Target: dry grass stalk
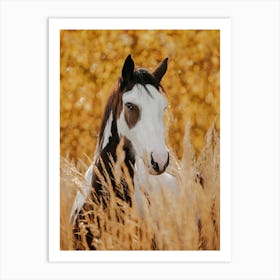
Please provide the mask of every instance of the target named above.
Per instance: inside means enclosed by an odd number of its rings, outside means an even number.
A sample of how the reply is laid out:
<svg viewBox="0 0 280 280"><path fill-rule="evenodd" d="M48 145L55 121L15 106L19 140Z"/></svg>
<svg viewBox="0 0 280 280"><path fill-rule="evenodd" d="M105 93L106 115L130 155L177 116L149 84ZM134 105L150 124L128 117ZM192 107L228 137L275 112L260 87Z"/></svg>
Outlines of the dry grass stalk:
<svg viewBox="0 0 280 280"><path fill-rule="evenodd" d="M206 143L199 156L195 157L194 150L190 142L190 125L187 124L184 142L184 152L182 162L173 164L171 168L173 174L177 176L179 183L178 193L171 192L164 188L153 191L148 195L142 190L143 211L141 215L136 207L131 207L120 199L116 197L111 185L102 180L109 197L108 207L104 209L103 205L97 204L88 199L87 209L88 214L84 223L80 223L80 233L81 239L78 245L80 249L88 249L85 239L89 229L94 237L93 242L97 250L150 250L154 249L163 250L220 250L220 177L219 138L213 124L206 135ZM77 191L88 184L83 177L85 166L81 164L79 169L71 162L62 157L61 162L61 185L60 189L61 199L60 225L61 250L75 250L75 243L73 239L72 229L73 225L68 221L73 201ZM116 177L120 180L127 180L128 172L123 164L124 157L120 148L118 152L118 163L112 163ZM128 180L130 190L133 194L133 183ZM132 204L135 205L135 201L132 196Z"/></svg>

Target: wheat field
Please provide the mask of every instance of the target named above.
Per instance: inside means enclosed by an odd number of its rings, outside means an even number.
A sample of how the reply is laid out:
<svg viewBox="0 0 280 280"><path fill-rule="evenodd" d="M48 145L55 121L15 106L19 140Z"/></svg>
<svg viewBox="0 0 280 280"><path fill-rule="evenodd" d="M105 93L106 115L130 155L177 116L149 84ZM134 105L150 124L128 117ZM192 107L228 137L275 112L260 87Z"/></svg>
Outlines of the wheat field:
<svg viewBox="0 0 280 280"><path fill-rule="evenodd" d="M167 143L172 155L168 170L176 176L179 182L178 192L172 193L163 188L158 192L151 193L142 213L116 199L110 199L110 207L105 211L97 205L92 205L100 220L98 226L94 221L90 223L90 227L80 226L81 243L77 246L82 249L88 249L85 240L86 231L90 230L94 237L94 246L99 250L152 250L156 241L156 250L220 250L220 141L219 137L220 121L220 34L218 30L63 30L60 34L60 151L61 158L60 167L60 250L72 250L78 248L73 239L73 226L69 221L72 204L77 191L87 184L83 177L86 170L91 163L94 154L104 107L117 79L120 74L125 57L129 54L134 58L136 65L152 70L167 56L169 60L168 69L162 83L169 104L165 120L167 132ZM142 192L143 201L147 200L146 193ZM115 216L122 216L122 224Z"/></svg>

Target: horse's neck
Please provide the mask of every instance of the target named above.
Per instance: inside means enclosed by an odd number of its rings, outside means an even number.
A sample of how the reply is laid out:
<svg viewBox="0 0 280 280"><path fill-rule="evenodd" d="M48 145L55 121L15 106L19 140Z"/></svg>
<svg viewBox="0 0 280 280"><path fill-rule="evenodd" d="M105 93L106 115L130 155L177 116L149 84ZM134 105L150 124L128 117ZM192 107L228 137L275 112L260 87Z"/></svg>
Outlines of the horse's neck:
<svg viewBox="0 0 280 280"><path fill-rule="evenodd" d="M117 129L115 121L111 119L111 123L106 124L105 129L107 131L103 132L103 138L99 139L100 142L98 143L95 155L92 163L89 167L84 176L87 183L81 185L81 189L77 193L75 200L73 204L70 219L71 221L75 222L77 215L85 203L86 199L89 195L92 187L102 196L102 186L95 173L94 169L97 168L103 175L106 171L112 179L113 187L114 189L114 178L110 162L111 158L115 161L117 160L116 149L120 142L120 139L117 133ZM133 183L134 172L134 168L135 160L132 150L132 148L128 141L124 141L124 147L123 147L125 154L124 164L126 165L129 172L131 178ZM131 194L127 193L126 197L123 197L127 202L131 204ZM127 185L123 180L122 182L124 190L127 190ZM102 167L101 161L104 163ZM104 165L105 171L103 168Z"/></svg>
<svg viewBox="0 0 280 280"><path fill-rule="evenodd" d="M113 118L111 125L107 127L107 123L105 129L107 129L106 134L102 141L99 145L100 148L98 153L93 164L99 171L99 172L103 178L102 179L106 182L107 186L111 186L115 192L117 196L126 201L131 203L131 194L129 191L129 185L127 178L123 178L119 183L116 177L115 179L114 164L118 161L117 150L121 140L118 134L116 122ZM124 139L122 148L125 154L124 162L123 163L126 167L132 180L129 180L133 182L134 172L134 165L135 161L134 156L130 142ZM102 196L102 193L104 193L104 187L101 183L101 181L97 174L93 170L91 180L91 184L94 189L98 195ZM123 192L120 194L118 184L122 185Z"/></svg>
<svg viewBox="0 0 280 280"><path fill-rule="evenodd" d="M143 214L143 203L145 200L145 196L148 196L158 194L163 190L164 191L171 194L178 193L178 182L176 177L172 175L167 172L165 172L159 175L150 175L142 159L136 157L135 168L134 180L135 194L135 198L137 205L137 207L141 214Z"/></svg>
<svg viewBox="0 0 280 280"><path fill-rule="evenodd" d="M120 148L123 149L125 155L123 164L126 166L129 172L130 177L133 179L134 173L135 159L130 142L126 140L123 141L123 144L120 144L120 137L117 135L112 135L108 140L108 142L104 148L98 152L99 153L95 156L93 164L101 171L101 174L105 166L105 170L112 178L114 171L113 173L112 167L116 162L120 161L120 160L117 155L118 144L119 145L124 145Z"/></svg>

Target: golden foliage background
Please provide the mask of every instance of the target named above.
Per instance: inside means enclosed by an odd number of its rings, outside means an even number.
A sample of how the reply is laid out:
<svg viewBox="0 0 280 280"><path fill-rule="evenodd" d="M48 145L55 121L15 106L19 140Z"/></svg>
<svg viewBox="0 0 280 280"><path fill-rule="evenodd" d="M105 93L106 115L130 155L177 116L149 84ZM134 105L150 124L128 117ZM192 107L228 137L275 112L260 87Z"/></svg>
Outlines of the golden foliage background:
<svg viewBox="0 0 280 280"><path fill-rule="evenodd" d="M104 108L108 97L115 83L121 72L124 60L128 54L132 54L136 65L152 70L167 56L169 60L168 71L162 81L169 102L168 133L169 144L179 159L183 157L183 138L186 122L190 119L190 138L196 152L200 151L204 145L205 134L211 123L215 120L215 127L219 132L220 96L220 34L218 30L115 30L62 30L61 35L61 46L60 63L61 67L60 118L61 156L66 155L72 159L77 160L86 156L92 158L95 148Z"/></svg>

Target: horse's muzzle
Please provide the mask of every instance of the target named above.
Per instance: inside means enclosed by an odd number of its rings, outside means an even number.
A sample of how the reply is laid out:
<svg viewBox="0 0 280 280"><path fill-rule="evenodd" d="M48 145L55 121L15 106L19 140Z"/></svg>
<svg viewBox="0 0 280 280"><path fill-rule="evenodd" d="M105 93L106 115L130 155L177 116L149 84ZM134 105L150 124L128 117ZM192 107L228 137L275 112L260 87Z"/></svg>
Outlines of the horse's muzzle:
<svg viewBox="0 0 280 280"><path fill-rule="evenodd" d="M166 169L169 164L169 152L165 153L167 154L157 153L153 153L152 151L151 156L151 164L150 173L154 175L159 175L163 173Z"/></svg>

